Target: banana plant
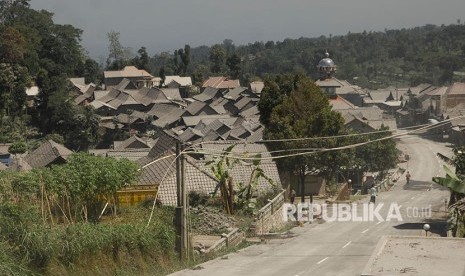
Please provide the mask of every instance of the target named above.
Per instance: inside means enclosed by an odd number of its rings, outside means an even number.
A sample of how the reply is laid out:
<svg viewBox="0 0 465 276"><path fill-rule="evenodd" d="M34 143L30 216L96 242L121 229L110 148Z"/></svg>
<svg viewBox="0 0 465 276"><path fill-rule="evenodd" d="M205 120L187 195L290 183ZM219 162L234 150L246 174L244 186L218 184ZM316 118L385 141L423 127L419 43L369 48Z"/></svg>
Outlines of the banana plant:
<svg viewBox="0 0 465 276"><path fill-rule="evenodd" d="M446 172L446 176L444 177L433 177L433 182L440 185L448 188L452 191L456 193L463 194L465 195L465 181L459 178L451 169L444 165L444 171Z"/></svg>
<svg viewBox="0 0 465 276"><path fill-rule="evenodd" d="M230 172L233 168L239 161L238 159L233 159L229 158L230 153L235 146L235 143L224 150L219 159L210 161L206 163L207 167L211 165L211 169L215 176L218 180L218 183L213 193L214 196L218 190L220 190L224 208L227 214L233 214L233 202L234 194L232 177Z"/></svg>

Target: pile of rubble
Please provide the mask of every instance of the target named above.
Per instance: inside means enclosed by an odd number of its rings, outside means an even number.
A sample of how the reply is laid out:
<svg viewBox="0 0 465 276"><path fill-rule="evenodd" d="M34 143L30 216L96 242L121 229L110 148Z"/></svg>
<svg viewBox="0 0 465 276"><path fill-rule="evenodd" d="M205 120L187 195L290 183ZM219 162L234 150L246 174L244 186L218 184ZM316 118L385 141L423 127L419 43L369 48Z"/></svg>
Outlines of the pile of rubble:
<svg viewBox="0 0 465 276"><path fill-rule="evenodd" d="M219 235L230 232L235 226L237 221L234 217L226 215L223 211L213 207L199 206L195 207L190 207L192 233L203 235Z"/></svg>

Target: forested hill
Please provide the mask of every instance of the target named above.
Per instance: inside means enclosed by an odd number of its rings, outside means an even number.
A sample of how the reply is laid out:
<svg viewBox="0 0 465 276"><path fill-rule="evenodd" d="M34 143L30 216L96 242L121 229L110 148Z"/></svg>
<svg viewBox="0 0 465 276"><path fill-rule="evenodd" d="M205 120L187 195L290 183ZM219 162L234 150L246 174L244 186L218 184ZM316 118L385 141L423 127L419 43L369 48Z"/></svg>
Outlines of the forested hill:
<svg viewBox="0 0 465 276"><path fill-rule="evenodd" d="M440 85L465 79L459 72L465 71L465 25L456 24L445 26L428 25L409 29L393 30L386 30L382 32L347 33L347 35L311 38L287 39L281 42L257 42L244 46L235 46L232 41L227 39L221 44L210 47L204 46L190 49L191 59L187 73L193 75L194 79L222 73L240 77L244 84L252 80L257 76L262 77L267 74L302 72L316 77L316 66L327 50L332 58L338 66L337 77L365 87L375 88L391 85L414 85L424 82ZM167 74L173 73L173 56L165 53L152 58L151 67L153 73L157 74L162 66ZM240 63L234 64L234 58L240 57Z"/></svg>

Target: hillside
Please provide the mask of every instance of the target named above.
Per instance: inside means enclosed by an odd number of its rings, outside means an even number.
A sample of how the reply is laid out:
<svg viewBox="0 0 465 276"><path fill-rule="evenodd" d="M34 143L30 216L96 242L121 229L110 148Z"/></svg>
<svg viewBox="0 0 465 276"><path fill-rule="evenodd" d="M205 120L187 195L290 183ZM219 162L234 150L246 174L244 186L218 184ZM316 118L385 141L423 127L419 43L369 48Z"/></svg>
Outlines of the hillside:
<svg viewBox="0 0 465 276"><path fill-rule="evenodd" d="M349 80L362 87L371 88L385 87L391 85L415 85L426 82L437 85L449 84L453 81L464 81L465 77L459 72L465 71L465 25L461 24L444 26L429 25L409 29L393 30L387 30L380 32L349 33L342 36L323 36L316 38L287 39L283 41L256 42L252 44L240 46L235 46L231 40L225 39L222 44L209 47L203 46L191 49L191 58L187 73L195 78L218 74L233 74L227 65L227 59L235 54L240 57L240 75L243 85L257 77L261 78L268 74L275 74L300 72L316 77L316 64L324 55L326 49L338 66L337 78ZM175 72L172 54L164 53L153 57L150 63L151 70L156 76L162 66L167 75ZM222 58L221 71L213 73L211 69L213 64L210 51L215 48L217 57ZM218 54L218 45L224 50Z"/></svg>

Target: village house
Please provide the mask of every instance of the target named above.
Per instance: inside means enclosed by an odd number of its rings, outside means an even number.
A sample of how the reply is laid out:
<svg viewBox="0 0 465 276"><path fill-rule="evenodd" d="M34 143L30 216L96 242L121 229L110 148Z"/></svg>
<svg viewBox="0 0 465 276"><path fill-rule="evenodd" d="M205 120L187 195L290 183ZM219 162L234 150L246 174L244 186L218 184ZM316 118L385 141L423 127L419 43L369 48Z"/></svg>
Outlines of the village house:
<svg viewBox="0 0 465 276"><path fill-rule="evenodd" d="M264 82L258 81L254 81L249 84L249 91L250 91L255 94L256 94L259 98L261 94L263 89L264 89Z"/></svg>
<svg viewBox="0 0 465 276"><path fill-rule="evenodd" d="M464 106L465 104L465 83L460 83L456 82L451 85L445 92L446 110L448 110L460 105Z"/></svg>
<svg viewBox="0 0 465 276"><path fill-rule="evenodd" d="M240 87L240 83L239 80L231 80L226 77L219 76L217 77L211 77L202 83L201 87L202 91L208 87L216 88L217 89L222 90L227 89Z"/></svg>
<svg viewBox="0 0 465 276"><path fill-rule="evenodd" d="M150 88L154 86L154 77L146 71L137 69L135 66L125 66L122 70L112 71L104 71L104 79L105 89L109 89L113 87L118 85L123 79L128 79L130 82L130 87L134 89L145 87Z"/></svg>
<svg viewBox="0 0 465 276"><path fill-rule="evenodd" d="M55 142L52 140L47 140L41 144L38 148L26 154L24 158L18 162L18 166L19 166L21 170L28 170L38 168L50 167L51 165L62 164L66 163L67 159L74 153L64 146Z"/></svg>
<svg viewBox="0 0 465 276"><path fill-rule="evenodd" d="M191 77L183 77L179 76L175 75L177 76L165 76L164 87L171 88L175 88L179 89L182 98L187 98L189 89L191 89L192 85L192 81Z"/></svg>

